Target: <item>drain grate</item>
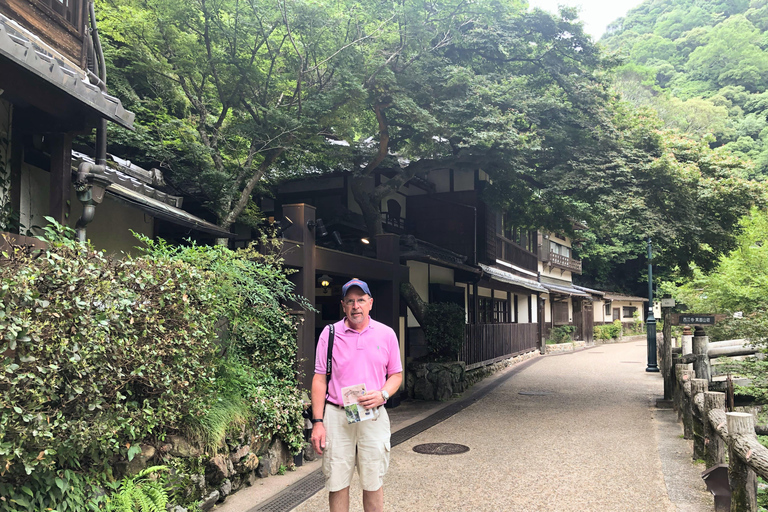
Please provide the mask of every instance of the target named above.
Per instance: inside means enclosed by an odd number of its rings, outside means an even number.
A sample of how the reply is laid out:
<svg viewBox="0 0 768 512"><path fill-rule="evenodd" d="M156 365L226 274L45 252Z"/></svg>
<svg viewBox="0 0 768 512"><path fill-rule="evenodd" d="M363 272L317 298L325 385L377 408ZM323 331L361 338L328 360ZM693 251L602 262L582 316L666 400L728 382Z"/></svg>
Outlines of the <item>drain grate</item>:
<svg viewBox="0 0 768 512"><path fill-rule="evenodd" d="M453 443L427 443L414 446L413 451L421 454L438 455L449 455L465 453L469 451L469 446Z"/></svg>
<svg viewBox="0 0 768 512"><path fill-rule="evenodd" d="M517 394L521 395L530 396L549 396L554 394L553 392L543 391L521 391Z"/></svg>
<svg viewBox="0 0 768 512"><path fill-rule="evenodd" d="M447 419L478 401L519 372L541 359L534 358L516 365L506 374L484 388L475 391L467 398L449 405L426 418L399 430L391 434L391 447L396 446ZM325 481L322 469L318 469L303 478L273 497L247 510L247 512L289 512L318 492L323 489Z"/></svg>

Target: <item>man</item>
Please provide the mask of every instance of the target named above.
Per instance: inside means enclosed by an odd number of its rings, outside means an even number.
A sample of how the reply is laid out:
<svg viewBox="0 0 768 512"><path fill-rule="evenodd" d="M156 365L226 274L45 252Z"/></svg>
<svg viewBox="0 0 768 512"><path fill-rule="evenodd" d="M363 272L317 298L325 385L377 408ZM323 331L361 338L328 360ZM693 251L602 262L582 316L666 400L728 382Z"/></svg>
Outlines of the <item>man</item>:
<svg viewBox="0 0 768 512"><path fill-rule="evenodd" d="M334 325L335 333L333 342L331 376L327 383L326 372L329 328L325 328L319 338L311 393L313 429L311 439L314 449L323 456L323 470L329 495L330 512L347 512L349 508L349 488L356 465L363 492L363 504L365 512L379 512L383 510L383 477L389 467L390 445L390 423L384 405L389 397L399 389L402 381L402 370L398 341L393 329L370 318L373 301L368 285L359 279L352 279L342 287L342 305L345 317ZM341 388L365 383L366 394L357 401L367 409L378 408L378 419L349 424L343 406Z"/></svg>

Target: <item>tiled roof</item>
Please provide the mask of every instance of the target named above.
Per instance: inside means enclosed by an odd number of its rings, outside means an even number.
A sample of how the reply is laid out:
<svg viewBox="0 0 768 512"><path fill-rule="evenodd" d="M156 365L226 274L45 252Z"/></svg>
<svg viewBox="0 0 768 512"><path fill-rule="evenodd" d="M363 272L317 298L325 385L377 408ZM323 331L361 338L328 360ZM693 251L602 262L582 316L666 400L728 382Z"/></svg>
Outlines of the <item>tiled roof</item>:
<svg viewBox="0 0 768 512"><path fill-rule="evenodd" d="M29 31L0 13L0 58L5 58L58 88L97 112L101 116L126 128L132 129L135 114L124 109L120 100L103 92L99 88L88 81L85 72Z"/></svg>
<svg viewBox="0 0 768 512"><path fill-rule="evenodd" d="M483 264L479 264L480 268L490 277L498 281L516 285L530 290L542 292L547 292L547 289L538 282L533 280L524 278L497 268L488 266Z"/></svg>

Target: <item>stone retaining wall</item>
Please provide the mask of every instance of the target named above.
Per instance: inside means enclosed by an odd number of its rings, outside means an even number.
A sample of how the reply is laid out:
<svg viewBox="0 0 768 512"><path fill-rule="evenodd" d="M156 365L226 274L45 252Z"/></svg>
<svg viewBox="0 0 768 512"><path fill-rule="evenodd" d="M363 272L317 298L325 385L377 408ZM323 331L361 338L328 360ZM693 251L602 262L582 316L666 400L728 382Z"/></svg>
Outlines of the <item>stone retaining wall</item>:
<svg viewBox="0 0 768 512"><path fill-rule="evenodd" d="M511 365L527 360L540 354L538 349L506 359L497 362L477 369L466 371L466 365L463 361L447 362L412 362L407 364L406 373L406 391L408 397L420 400L434 400L443 401L463 392L475 383L496 372Z"/></svg>
<svg viewBox="0 0 768 512"><path fill-rule="evenodd" d="M566 352L570 352L580 348L584 348L588 344L584 341L572 341L572 342L556 344L545 344L545 354L553 354Z"/></svg>
<svg viewBox="0 0 768 512"><path fill-rule="evenodd" d="M135 475L149 465L165 465L171 468L173 487L182 488L187 502L198 501L198 510L209 511L218 503L222 503L231 494L244 487L252 485L259 479L275 475L294 464L294 458L284 443L277 438L267 439L260 439L243 432L238 439L230 439L218 448L216 455L205 454L184 437L176 435L170 435L155 445L141 444L141 453L136 455L131 461L125 462L118 468L122 474ZM306 460L314 460L315 455L311 448L305 451ZM177 505L171 512L188 512L185 508Z"/></svg>

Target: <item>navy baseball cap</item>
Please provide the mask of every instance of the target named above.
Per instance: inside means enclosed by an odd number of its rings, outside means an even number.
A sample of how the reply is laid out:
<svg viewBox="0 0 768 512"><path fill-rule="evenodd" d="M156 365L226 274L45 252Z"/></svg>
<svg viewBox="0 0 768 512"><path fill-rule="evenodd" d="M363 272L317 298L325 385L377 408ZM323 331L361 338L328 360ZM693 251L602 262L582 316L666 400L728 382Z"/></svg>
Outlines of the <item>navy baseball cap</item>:
<svg viewBox="0 0 768 512"><path fill-rule="evenodd" d="M350 287L356 286L360 288L363 292L371 296L370 290L367 284L363 281L356 278L352 279L342 286L342 297L345 297Z"/></svg>

